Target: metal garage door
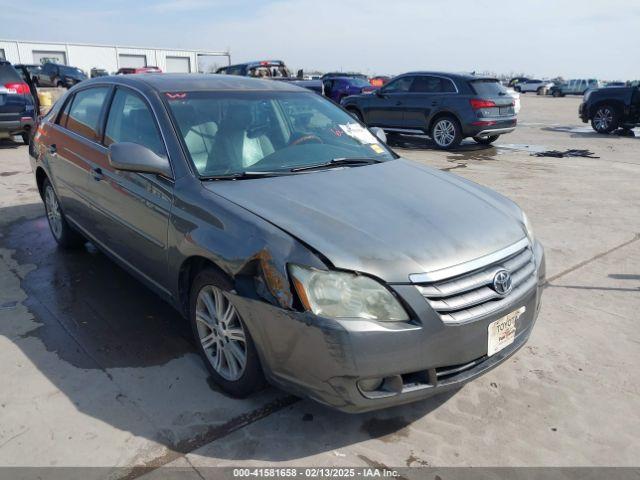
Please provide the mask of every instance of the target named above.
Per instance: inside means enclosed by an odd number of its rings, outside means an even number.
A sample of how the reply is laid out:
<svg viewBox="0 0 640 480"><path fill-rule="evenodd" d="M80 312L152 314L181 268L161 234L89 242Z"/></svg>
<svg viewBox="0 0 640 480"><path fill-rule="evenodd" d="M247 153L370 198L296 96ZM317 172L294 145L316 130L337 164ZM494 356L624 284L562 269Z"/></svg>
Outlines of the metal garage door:
<svg viewBox="0 0 640 480"><path fill-rule="evenodd" d="M172 57L166 56L166 72L183 73L188 73L191 71L190 66L190 57Z"/></svg>
<svg viewBox="0 0 640 480"><path fill-rule="evenodd" d="M66 53L63 51L39 51L33 50L33 61L35 64L54 63L65 65L67 64Z"/></svg>
<svg viewBox="0 0 640 480"><path fill-rule="evenodd" d="M119 64L120 68L142 68L147 66L147 60L145 55L137 55L119 54Z"/></svg>

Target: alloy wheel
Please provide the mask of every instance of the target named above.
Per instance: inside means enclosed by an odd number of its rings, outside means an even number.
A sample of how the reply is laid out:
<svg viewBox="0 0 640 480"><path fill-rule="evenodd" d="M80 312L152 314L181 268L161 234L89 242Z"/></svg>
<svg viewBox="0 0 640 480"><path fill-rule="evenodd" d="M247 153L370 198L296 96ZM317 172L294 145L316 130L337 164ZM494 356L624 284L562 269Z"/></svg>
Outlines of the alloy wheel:
<svg viewBox="0 0 640 480"><path fill-rule="evenodd" d="M214 369L220 376L229 381L236 381L243 375L247 362L247 341L243 325L236 309L221 289L211 285L205 285L197 295L195 318L199 340L208 360Z"/></svg>
<svg viewBox="0 0 640 480"><path fill-rule="evenodd" d="M62 217L58 201L52 187L48 185L45 191L45 204L48 222L51 230L56 239L60 239L62 234Z"/></svg>
<svg viewBox="0 0 640 480"><path fill-rule="evenodd" d="M452 144L455 138L456 134L455 125L451 120L447 119L442 119L437 122L433 129L433 139L439 146L443 147L447 147Z"/></svg>
<svg viewBox="0 0 640 480"><path fill-rule="evenodd" d="M601 108L597 110L593 120L596 130L601 131L607 131L613 123L613 112L608 108Z"/></svg>

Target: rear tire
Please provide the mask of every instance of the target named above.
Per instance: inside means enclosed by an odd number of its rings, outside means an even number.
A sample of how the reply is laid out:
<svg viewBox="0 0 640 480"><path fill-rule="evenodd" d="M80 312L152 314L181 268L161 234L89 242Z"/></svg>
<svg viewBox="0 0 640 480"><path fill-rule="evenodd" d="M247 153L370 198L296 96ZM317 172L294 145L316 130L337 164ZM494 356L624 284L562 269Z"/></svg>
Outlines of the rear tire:
<svg viewBox="0 0 640 480"><path fill-rule="evenodd" d="M485 145L489 145L496 141L499 137L501 135L491 135L493 136L483 137L473 137L473 140L479 144Z"/></svg>
<svg viewBox="0 0 640 480"><path fill-rule="evenodd" d="M448 115L437 118L432 125L429 133L432 140L437 148L445 150L456 148L462 142L462 135L461 128L457 120L452 116Z"/></svg>
<svg viewBox="0 0 640 480"><path fill-rule="evenodd" d="M556 98L562 97L563 96L561 92L557 90L554 90L552 96Z"/></svg>
<svg viewBox="0 0 640 480"><path fill-rule="evenodd" d="M23 132L21 135L23 142L25 145L29 145L30 141L30 136L29 132Z"/></svg>
<svg viewBox="0 0 640 480"><path fill-rule="evenodd" d="M598 133L605 134L609 134L618 128L620 124L620 116L617 110L610 105L604 104L597 108L591 121L592 128Z"/></svg>
<svg viewBox="0 0 640 480"><path fill-rule="evenodd" d="M42 190L46 213L51 232L59 247L66 249L73 249L82 246L86 241L82 235L72 228L65 218L60 205L56 194L49 180L45 179L43 185Z"/></svg>
<svg viewBox="0 0 640 480"><path fill-rule="evenodd" d="M264 388L265 381L258 355L251 336L237 309L226 294L232 290L232 284L226 277L213 268L205 268L196 275L191 287L189 317L197 348L213 380L226 392L235 397L243 398Z"/></svg>

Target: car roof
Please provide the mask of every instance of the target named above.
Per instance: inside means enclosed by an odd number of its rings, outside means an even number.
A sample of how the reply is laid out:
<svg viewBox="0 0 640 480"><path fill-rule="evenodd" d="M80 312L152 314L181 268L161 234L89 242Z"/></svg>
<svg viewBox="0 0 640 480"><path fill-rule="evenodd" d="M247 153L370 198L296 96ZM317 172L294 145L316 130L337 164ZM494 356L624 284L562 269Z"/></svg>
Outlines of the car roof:
<svg viewBox="0 0 640 480"><path fill-rule="evenodd" d="M209 74L156 73L152 74L137 74L96 78L81 83L87 85L94 83L111 83L150 88L159 92L194 91L209 91L213 90L232 91L275 91L308 92L310 91L286 81L270 80L263 80L242 76Z"/></svg>
<svg viewBox="0 0 640 480"><path fill-rule="evenodd" d="M436 71L414 71L402 74L401 76L408 75L427 75L442 76L453 79L472 81L473 80L498 80L494 77L481 75L476 75L469 73L456 73Z"/></svg>

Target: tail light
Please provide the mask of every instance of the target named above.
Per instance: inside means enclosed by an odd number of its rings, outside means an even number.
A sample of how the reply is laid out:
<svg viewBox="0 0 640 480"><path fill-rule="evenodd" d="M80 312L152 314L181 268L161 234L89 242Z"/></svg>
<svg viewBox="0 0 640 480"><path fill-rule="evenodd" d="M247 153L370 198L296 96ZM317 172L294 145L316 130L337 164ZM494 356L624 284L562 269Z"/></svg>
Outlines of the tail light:
<svg viewBox="0 0 640 480"><path fill-rule="evenodd" d="M26 83L22 82L10 82L12 83L7 83L3 86L7 89L11 91L15 91L15 93L23 95L31 93L29 87Z"/></svg>
<svg viewBox="0 0 640 480"><path fill-rule="evenodd" d="M470 102L472 109L477 110L485 108L489 108L496 107L496 105L494 101L482 99L471 99Z"/></svg>

